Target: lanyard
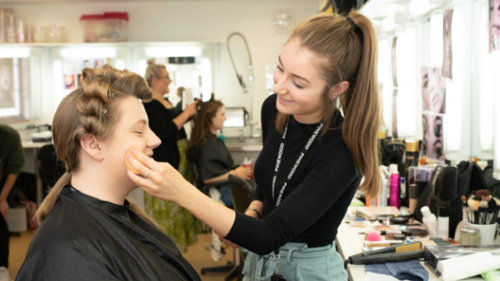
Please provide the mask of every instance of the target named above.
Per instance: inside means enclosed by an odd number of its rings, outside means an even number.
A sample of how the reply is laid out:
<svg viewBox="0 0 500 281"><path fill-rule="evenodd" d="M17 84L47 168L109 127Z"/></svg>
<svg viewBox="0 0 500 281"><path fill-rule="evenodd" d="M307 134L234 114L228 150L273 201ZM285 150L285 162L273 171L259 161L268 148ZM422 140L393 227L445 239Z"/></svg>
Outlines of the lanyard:
<svg viewBox="0 0 500 281"><path fill-rule="evenodd" d="M272 183L272 192L273 198L276 202L276 208L281 202L282 196L286 187L293 176L295 172L302 160L309 150L310 147L323 127L323 123L320 123L301 152L293 167L284 182L277 199L276 199L275 194L275 185L278 175L279 171L285 144L286 136L288 128L289 123L287 120L281 140L279 148L278 155L274 172Z"/></svg>

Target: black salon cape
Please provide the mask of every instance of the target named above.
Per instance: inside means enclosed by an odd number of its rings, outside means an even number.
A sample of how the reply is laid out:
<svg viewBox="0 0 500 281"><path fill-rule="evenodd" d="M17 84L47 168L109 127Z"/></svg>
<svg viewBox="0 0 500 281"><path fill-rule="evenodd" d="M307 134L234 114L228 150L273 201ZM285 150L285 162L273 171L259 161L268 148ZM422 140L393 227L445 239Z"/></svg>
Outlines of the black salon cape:
<svg viewBox="0 0 500 281"><path fill-rule="evenodd" d="M126 200L124 205L117 205L88 196L70 187L65 187L56 205L37 230L27 252L26 258L15 280L42 280L53 281L86 280L90 281L115 280L201 280L196 272L183 257L175 245L167 235L129 210L129 204Z"/></svg>
<svg viewBox="0 0 500 281"><path fill-rule="evenodd" d="M234 162L228 149L224 142L218 137L213 135L206 138L204 143L200 146L194 148L190 151L189 160L193 161L196 165L200 174L202 181L208 180L224 174L235 168Z"/></svg>

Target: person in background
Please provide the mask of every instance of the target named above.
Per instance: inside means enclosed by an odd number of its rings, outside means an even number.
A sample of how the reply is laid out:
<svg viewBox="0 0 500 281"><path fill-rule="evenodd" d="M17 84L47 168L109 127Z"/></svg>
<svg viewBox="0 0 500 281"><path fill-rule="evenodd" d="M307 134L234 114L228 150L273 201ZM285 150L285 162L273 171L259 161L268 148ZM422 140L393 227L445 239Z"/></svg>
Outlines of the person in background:
<svg viewBox="0 0 500 281"><path fill-rule="evenodd" d="M4 124L0 124L0 191L0 260L0 281L6 281L10 280L8 271L9 241L9 231L6 221L9 210L8 198L10 197L12 189L19 175L25 164L25 156L24 151L19 133L13 128Z"/></svg>
<svg viewBox="0 0 500 281"><path fill-rule="evenodd" d="M146 71L145 78L153 94L153 100L144 104L145 109L149 119L151 129L161 140L161 144L154 151L153 158L157 161L169 163L183 175L185 179L191 182L194 181L191 170L187 162L185 151L187 144L187 136L183 126L196 112L197 103L195 102L187 106L181 114L164 96L169 92L169 86L172 81L165 65L154 64L154 59L150 59ZM147 214L153 218L160 224L182 252L187 252L187 246L194 245L197 241L197 234L201 232L201 222L184 209L176 204L171 202L167 202L145 193L145 207Z"/></svg>
<svg viewBox="0 0 500 281"><path fill-rule="evenodd" d="M29 281L76 280L117 280L200 280L199 276L160 227L133 202L126 200L126 196L137 187L127 175L126 154L131 148L139 149L148 156L152 156L154 148L160 144L160 140L149 128L147 115L141 102L152 99L152 93L142 77L136 74L115 69L105 64L101 69L83 69L83 85L65 97L55 113L52 130L57 155L65 164L66 172L57 182L36 213L36 218L40 225L31 242L24 262L17 276L17 280Z"/></svg>
<svg viewBox="0 0 500 281"><path fill-rule="evenodd" d="M334 241L339 227L358 188L370 196L377 196L381 180L378 165L377 134L381 119L376 78L378 46L376 34L370 21L360 13L353 11L346 17L333 14L321 14L305 20L296 27L278 59L278 65L274 73L274 95L270 95L263 104L261 113L263 140L263 148L255 165L256 194L245 215L225 207L204 195L167 163L159 163L136 151L129 158L132 166L148 178L128 173L132 180L145 191L158 197L178 203L198 217L231 245L239 245L249 250L243 271L244 280L283 280L273 276L279 265L279 273L287 280L347 280L347 273L342 259L335 249Z"/></svg>
<svg viewBox="0 0 500 281"><path fill-rule="evenodd" d="M234 162L228 149L224 142L215 135L216 131L222 129L224 122L227 118L225 114L225 106L219 101L214 99L213 94L210 101L202 103L194 119L194 126L191 133L191 138L188 145L187 152L188 158L195 163L198 169L201 180L206 184L219 181L227 181L230 173L245 179L252 179L253 172L251 167L234 167ZM233 203L230 188L228 184L217 188L221 194L221 199L227 207L233 208Z"/></svg>
<svg viewBox="0 0 500 281"><path fill-rule="evenodd" d="M180 112L184 111L183 110L182 107L182 103L183 93L185 90L185 88L184 87L181 87L177 88L177 95L180 99L178 103L176 104L175 108Z"/></svg>

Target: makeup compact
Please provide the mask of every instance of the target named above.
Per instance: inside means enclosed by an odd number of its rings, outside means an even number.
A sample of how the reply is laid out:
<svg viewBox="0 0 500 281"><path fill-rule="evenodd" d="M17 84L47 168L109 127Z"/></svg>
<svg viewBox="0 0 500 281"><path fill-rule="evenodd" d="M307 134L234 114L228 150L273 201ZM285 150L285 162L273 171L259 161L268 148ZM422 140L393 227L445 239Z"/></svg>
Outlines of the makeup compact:
<svg viewBox="0 0 500 281"><path fill-rule="evenodd" d="M408 217L395 216L395 217L389 219L389 220L391 224L396 224L401 225L399 224L404 224L408 223Z"/></svg>
<svg viewBox="0 0 500 281"><path fill-rule="evenodd" d="M425 226L401 226L400 228L403 234L407 236L427 236L428 234L428 232Z"/></svg>
<svg viewBox="0 0 500 281"><path fill-rule="evenodd" d="M395 215L380 215L376 216L376 221L377 219L380 223L388 225L390 224L390 219L395 217Z"/></svg>

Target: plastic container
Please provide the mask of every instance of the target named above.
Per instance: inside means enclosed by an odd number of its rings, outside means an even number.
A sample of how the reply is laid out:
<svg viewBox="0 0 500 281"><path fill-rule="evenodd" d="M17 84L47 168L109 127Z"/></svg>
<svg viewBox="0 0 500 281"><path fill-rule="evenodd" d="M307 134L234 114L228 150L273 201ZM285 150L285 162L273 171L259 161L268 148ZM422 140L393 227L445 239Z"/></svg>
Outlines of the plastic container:
<svg viewBox="0 0 500 281"><path fill-rule="evenodd" d="M400 176L398 170L398 165L396 164L391 164L389 170L390 168L390 192L389 205L397 207L399 210L400 206L399 196L400 188Z"/></svg>
<svg viewBox="0 0 500 281"><path fill-rule="evenodd" d="M437 237L437 219L435 215L431 213L429 207L425 206L421 208L421 212L423 216L422 221L427 228L430 237L435 238L433 237Z"/></svg>
<svg viewBox="0 0 500 281"><path fill-rule="evenodd" d="M107 12L103 14L83 15L80 18L80 22L83 32L83 42L120 42L128 40L128 22L129 20L127 12Z"/></svg>
<svg viewBox="0 0 500 281"><path fill-rule="evenodd" d="M460 235L460 245L476 246L481 245L481 239L480 230L475 228L466 228L464 227L460 229L461 234Z"/></svg>

